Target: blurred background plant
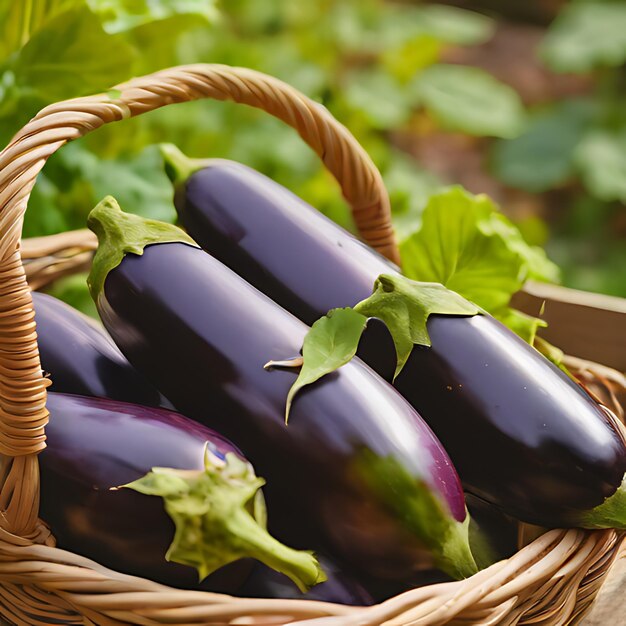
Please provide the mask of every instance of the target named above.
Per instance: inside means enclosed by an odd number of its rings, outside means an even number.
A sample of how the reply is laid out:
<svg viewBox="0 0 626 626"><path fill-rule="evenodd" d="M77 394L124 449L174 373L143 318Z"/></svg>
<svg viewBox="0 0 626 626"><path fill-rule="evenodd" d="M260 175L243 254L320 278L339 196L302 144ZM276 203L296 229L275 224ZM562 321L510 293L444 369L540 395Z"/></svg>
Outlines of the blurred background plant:
<svg viewBox="0 0 626 626"><path fill-rule="evenodd" d="M396 226L403 240L420 224L422 210L434 192L455 182L494 198L532 244L544 245L563 270L563 284L626 297L626 1L513 0L507 3L471 0L446 3L370 0L320 0L311 3L288 0L59 0L0 0L0 133L3 144L40 108L51 102L103 90L131 77L181 63L209 62L248 66L280 77L322 103L354 133L381 169L391 196ZM127 209L165 220L174 220L171 185L164 174L155 143L174 142L190 156L217 156L241 161L279 181L349 229L352 225L336 184L293 131L257 111L226 103L196 102L163 109L146 116L110 126L65 147L50 159L34 190L24 224L25 237L83 227L87 213L102 196L113 192ZM55 287L57 294L88 311L90 304L82 276L64 281Z"/></svg>

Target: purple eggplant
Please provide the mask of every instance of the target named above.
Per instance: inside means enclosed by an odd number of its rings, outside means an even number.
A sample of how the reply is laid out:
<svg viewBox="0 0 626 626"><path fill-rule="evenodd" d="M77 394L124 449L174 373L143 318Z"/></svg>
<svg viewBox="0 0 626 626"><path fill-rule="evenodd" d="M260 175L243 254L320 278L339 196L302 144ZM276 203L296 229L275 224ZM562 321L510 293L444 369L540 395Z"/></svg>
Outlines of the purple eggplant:
<svg viewBox="0 0 626 626"><path fill-rule="evenodd" d="M109 398L149 406L173 408L169 402L141 375L130 365L110 338L96 322L65 303L49 295L32 292L40 356L43 370L50 375L52 382L50 389L57 392Z"/></svg>
<svg viewBox="0 0 626 626"><path fill-rule="evenodd" d="M59 546L88 557L118 571L151 579L171 586L233 592L240 587L251 569L250 557L258 559L290 576L303 590L324 579L317 562L311 554L292 550L271 537L264 528L265 514L259 479L234 445L225 438L193 421L170 411L108 400L52 392L48 394L49 423L46 429L48 447L40 454L41 479L41 516L50 526Z"/></svg>
<svg viewBox="0 0 626 626"><path fill-rule="evenodd" d="M368 592L356 579L340 569L337 564L326 557L318 555L321 566L328 577L326 581L316 586L306 593L302 593L288 578L260 563L255 564L250 575L241 588L235 594L242 597L313 600L356 606L368 606L374 604L374 600Z"/></svg>
<svg viewBox="0 0 626 626"><path fill-rule="evenodd" d="M296 354L309 328L207 254L177 227L122 213L113 199L105 199L90 215L88 223L101 241L88 283L106 328L129 361L161 390L180 411L233 439L268 482L265 494L272 513L272 528L279 537L331 553L366 574L391 578L409 578L421 567L434 563L455 577L471 575L476 569L467 541L468 516L460 483L451 462L431 430L395 390L358 360L307 389L295 399L288 427L284 419L285 400L296 375L292 370L264 369L264 364L274 354Z"/></svg>
<svg viewBox="0 0 626 626"><path fill-rule="evenodd" d="M432 347L416 347L394 385L427 421L446 448L458 470L466 490L522 520L543 525L626 528L626 447L620 427L589 395L540 354L489 315L462 317L431 315L427 325ZM333 308L353 306L371 295L374 282L380 274L397 275L398 269L283 187L244 165L221 160L190 162L179 168L180 154L168 149L170 174L176 169L179 173L175 199L182 225L203 248L286 309L310 325ZM395 355L390 336L379 320L362 338L359 355L384 377L393 376Z"/></svg>

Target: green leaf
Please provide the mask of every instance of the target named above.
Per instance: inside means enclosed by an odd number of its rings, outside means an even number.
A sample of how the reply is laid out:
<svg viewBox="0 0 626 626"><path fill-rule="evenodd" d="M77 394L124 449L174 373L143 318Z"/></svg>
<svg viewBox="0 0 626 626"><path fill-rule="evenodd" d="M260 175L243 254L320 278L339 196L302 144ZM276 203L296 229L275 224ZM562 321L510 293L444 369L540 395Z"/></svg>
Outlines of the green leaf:
<svg viewBox="0 0 626 626"><path fill-rule="evenodd" d="M0 0L0 62L23 47L35 33L53 18L67 10L82 5L84 0Z"/></svg>
<svg viewBox="0 0 626 626"><path fill-rule="evenodd" d="M430 66L415 78L414 88L428 111L446 128L479 136L514 137L521 132L525 119L524 109L517 93L510 87L500 82L484 71L478 68L456 65L442 65Z"/></svg>
<svg viewBox="0 0 626 626"><path fill-rule="evenodd" d="M42 29L36 32L20 52L13 64L18 86L25 90L35 92L45 99L54 100L83 95L105 89L124 79L129 78L132 72L131 67L135 57L133 49L120 38L105 33L98 18L85 7L64 12L46 23Z"/></svg>
<svg viewBox="0 0 626 626"><path fill-rule="evenodd" d="M183 15L199 17L206 22L212 22L217 18L218 14L214 0L88 0L89 5L93 11L99 15L107 32L112 33L117 33L141 26L149 23L168 19L176 16Z"/></svg>
<svg viewBox="0 0 626 626"><path fill-rule="evenodd" d="M415 101L409 91L403 89L393 77L383 71L368 70L354 73L345 87L344 95L349 105L354 109L364 113L368 122L374 127L383 129L401 126L409 120Z"/></svg>
<svg viewBox="0 0 626 626"><path fill-rule="evenodd" d="M579 169L585 185L594 196L605 201L617 201L626 202L626 127L617 132L611 132L599 130L592 132L585 137L577 148L574 157L576 165Z"/></svg>
<svg viewBox="0 0 626 626"><path fill-rule="evenodd" d="M460 45L471 45L483 43L492 37L495 29L495 22L490 18L476 12L439 4L417 7L422 20L424 30L433 37L445 42Z"/></svg>
<svg viewBox="0 0 626 626"><path fill-rule="evenodd" d="M395 376L399 374L415 345L430 346L430 341L426 328L428 317L432 314L457 315L474 315L480 312L479 308L440 284L415 282L400 275L380 275L376 281L372 295L352 308L335 309L315 322L305 337L302 352L302 367L298 377L288 393L286 411L286 422L294 398L301 389L349 362L355 356L360 339L369 317L379 318L386 324L392 336L397 354L397 364ZM277 365L291 366L290 362L270 362Z"/></svg>
<svg viewBox="0 0 626 626"><path fill-rule="evenodd" d="M124 33L126 39L137 50L141 51L136 64L138 74L157 71L170 66L181 64L179 48L184 35L191 32L197 31L206 37L206 29L207 20L195 14L175 14L168 18L141 24ZM195 54L193 60L198 58Z"/></svg>
<svg viewBox="0 0 626 626"><path fill-rule="evenodd" d="M510 251L518 255L524 261L526 278L548 282L560 282L560 270L547 256L544 250L537 246L531 246L526 243L519 230L512 222L501 213L493 212L489 225L483 224L483 232L488 235L500 237L507 245Z"/></svg>
<svg viewBox="0 0 626 626"><path fill-rule="evenodd" d="M355 306L354 310L366 317L374 317L382 320L388 328L393 339L397 355L397 363L394 378L400 373L415 345L431 346L426 324L431 314L472 316L480 313L480 309L457 293L445 288L441 283L417 282L400 275L380 275L375 283L373 294L368 298Z"/></svg>
<svg viewBox="0 0 626 626"><path fill-rule="evenodd" d="M554 71L584 73L600 66L618 67L626 61L626 2L577 2L565 5L550 28L539 52L547 65Z"/></svg>
<svg viewBox="0 0 626 626"><path fill-rule="evenodd" d="M67 145L50 159L43 174L44 182L40 193L45 193L48 200L46 208L49 214L59 211L66 220L66 227L55 230L45 227L43 220L48 219L44 213L40 218L39 204L31 206L30 201L25 223L28 227L29 236L43 235L70 229L83 227L89 211L101 198L113 192L121 205L133 207L133 211L139 215L152 217L161 221L172 222L177 218L173 202L171 184L163 170L162 159L157 146L151 146L135 154L119 156L115 159L101 157L86 148L86 144L81 140ZM39 178L35 190L41 185Z"/></svg>
<svg viewBox="0 0 626 626"><path fill-rule="evenodd" d="M382 64L386 71L402 83L406 83L413 77L416 72L437 62L441 53L441 45L438 39L428 34L421 34L399 45L386 49L382 54Z"/></svg>
<svg viewBox="0 0 626 626"><path fill-rule="evenodd" d="M595 107L588 101L565 101L537 114L532 120L522 135L510 140L502 140L495 145L491 157L491 169L499 179L508 185L531 192L543 192L567 182L575 173L573 153L592 119Z"/></svg>
<svg viewBox="0 0 626 626"><path fill-rule="evenodd" d="M498 210L491 200L485 195L475 196L459 187L453 187L432 197L423 213L421 228L403 241L400 245L405 275L415 280L438 282L491 312L507 306L511 297L529 276L551 280L558 277L558 271L541 250L527 245L517 230Z"/></svg>
<svg viewBox="0 0 626 626"><path fill-rule="evenodd" d="M91 184L95 198L101 198L112 191L122 206L133 207L133 212L139 215L171 223L176 220L176 212L173 204L171 184L162 167L162 160L157 146L150 146L136 155L114 160L96 158L88 171L83 170L84 178Z"/></svg>
<svg viewBox="0 0 626 626"><path fill-rule="evenodd" d="M393 153L391 163L383 172L384 183L389 195L393 213L392 215L394 228L399 238L403 239L416 230L421 222L421 215L430 197L444 187L440 180L432 173L419 167L415 161L400 154Z"/></svg>
<svg viewBox="0 0 626 626"><path fill-rule="evenodd" d="M264 480L256 477L251 466L232 453L228 453L224 462L206 448L204 470L180 470L156 467L142 478L123 486L149 496L163 497L166 512L175 523L175 536L165 556L166 560L197 568L201 580L219 568L242 558L255 558L292 579L303 592L326 578L317 561L310 552L292 550L271 537L264 528L264 511L259 521L253 516L255 511L263 511L258 495Z"/></svg>
<svg viewBox="0 0 626 626"><path fill-rule="evenodd" d="M538 329L548 325L544 320L526 314L510 307L504 307L492 312L493 316L513 331L525 341L531 345L534 345Z"/></svg>
<svg viewBox="0 0 626 626"><path fill-rule="evenodd" d="M394 48L401 48L408 42L426 38L444 44L472 45L486 41L493 33L494 23L491 19L472 11L438 5L425 7L400 5L391 3L366 3L362 1L352 4L338 3L330 10L328 25L331 35L332 43L339 46L341 51L352 52L365 51L369 54L384 53Z"/></svg>
<svg viewBox="0 0 626 626"><path fill-rule="evenodd" d="M326 374L331 372L346 364L355 356L359 341L366 324L367 318L350 308L332 310L324 317L315 322L305 337L302 350L303 358L303 364L298 377L289 392L286 406L285 419L287 423L292 402L297 392L305 386L313 383Z"/></svg>

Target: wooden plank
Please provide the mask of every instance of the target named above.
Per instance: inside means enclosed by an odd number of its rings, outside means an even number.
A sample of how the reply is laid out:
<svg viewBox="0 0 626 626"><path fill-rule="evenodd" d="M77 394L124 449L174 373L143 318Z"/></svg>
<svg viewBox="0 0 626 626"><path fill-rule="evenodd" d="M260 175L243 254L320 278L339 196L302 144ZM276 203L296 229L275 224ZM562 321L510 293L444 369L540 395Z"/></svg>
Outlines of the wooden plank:
<svg viewBox="0 0 626 626"><path fill-rule="evenodd" d="M570 355L601 363L622 371L626 371L626 299L618 298L569 289L563 287L531 282L526 285L523 292L516 294L512 304L526 313L539 316L543 305L545 307L541 317L548 322L548 328L540 330L540 335Z"/></svg>

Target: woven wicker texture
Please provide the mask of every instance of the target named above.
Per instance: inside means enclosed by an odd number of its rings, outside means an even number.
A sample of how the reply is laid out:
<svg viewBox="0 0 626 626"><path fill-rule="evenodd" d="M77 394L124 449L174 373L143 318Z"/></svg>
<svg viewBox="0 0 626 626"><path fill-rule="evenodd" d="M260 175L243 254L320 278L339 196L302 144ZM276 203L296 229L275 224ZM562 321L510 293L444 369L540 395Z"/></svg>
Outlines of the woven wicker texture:
<svg viewBox="0 0 626 626"><path fill-rule="evenodd" d="M389 258L399 260L391 225L388 199L377 169L352 136L322 107L276 79L245 69L211 65L197 65L166 70L116 87L115 100L106 95L75 99L46 107L16 136L0 156L0 449L2 454L0 482L0 615L15 624L177 624L305 624L324 626L356 625L529 624L552 626L577 622L588 609L620 547L622 536L614 531L550 530L507 561L500 562L467 580L415 589L375 607L358 608L307 601L243 600L223 595L170 589L155 583L110 571L85 558L57 549L45 524L38 519L39 474L36 454L45 446L44 428L48 417L45 407L47 381L42 376L37 348L32 302L20 252L34 287L87 266L94 241L82 231L30 242L20 251L21 224L30 191L47 158L67 142L106 124L174 103L206 97L243 103L265 110L295 128L339 181L363 238Z"/></svg>

